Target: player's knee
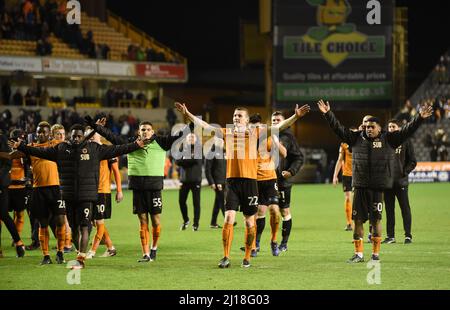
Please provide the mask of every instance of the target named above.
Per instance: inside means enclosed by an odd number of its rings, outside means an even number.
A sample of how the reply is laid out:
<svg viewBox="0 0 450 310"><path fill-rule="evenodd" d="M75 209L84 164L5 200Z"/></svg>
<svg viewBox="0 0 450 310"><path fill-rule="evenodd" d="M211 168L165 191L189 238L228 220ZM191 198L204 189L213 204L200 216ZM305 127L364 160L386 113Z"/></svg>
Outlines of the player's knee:
<svg viewBox="0 0 450 310"><path fill-rule="evenodd" d="M156 228L157 227L160 225L160 221L158 218L156 221L156 219L152 221L152 227Z"/></svg>
<svg viewBox="0 0 450 310"><path fill-rule="evenodd" d="M271 205L270 205L269 209L271 214L280 214L280 210L277 204L273 204Z"/></svg>
<svg viewBox="0 0 450 310"><path fill-rule="evenodd" d="M290 211L287 207L286 209L281 209L281 213L283 217L284 220L285 218L285 221L287 217L290 217Z"/></svg>
<svg viewBox="0 0 450 310"><path fill-rule="evenodd" d="M254 218L252 217L246 217L245 220L245 224L247 228L250 228L254 226Z"/></svg>
<svg viewBox="0 0 450 310"><path fill-rule="evenodd" d="M56 216L54 221L55 221L56 226L60 227L65 225L65 220L63 215L58 215L60 216Z"/></svg>
<svg viewBox="0 0 450 310"><path fill-rule="evenodd" d="M235 213L230 211L226 211L228 212L225 212L225 223L232 224L234 224L235 218Z"/></svg>
<svg viewBox="0 0 450 310"><path fill-rule="evenodd" d="M266 208L258 208L258 212L257 214L258 218L260 217L264 217L266 212Z"/></svg>
<svg viewBox="0 0 450 310"><path fill-rule="evenodd" d="M81 220L80 224L80 228L83 229L89 229L89 221L88 219L85 219Z"/></svg>
<svg viewBox="0 0 450 310"><path fill-rule="evenodd" d="M49 223L48 219L42 218L44 219L40 219L38 220L39 222L39 226L40 228L44 228L48 227Z"/></svg>
<svg viewBox="0 0 450 310"><path fill-rule="evenodd" d="M147 214L139 214L138 217L141 225L148 225L148 219Z"/></svg>
<svg viewBox="0 0 450 310"><path fill-rule="evenodd" d="M358 240L363 238L363 236L359 234L359 233L355 231L353 235L353 240Z"/></svg>

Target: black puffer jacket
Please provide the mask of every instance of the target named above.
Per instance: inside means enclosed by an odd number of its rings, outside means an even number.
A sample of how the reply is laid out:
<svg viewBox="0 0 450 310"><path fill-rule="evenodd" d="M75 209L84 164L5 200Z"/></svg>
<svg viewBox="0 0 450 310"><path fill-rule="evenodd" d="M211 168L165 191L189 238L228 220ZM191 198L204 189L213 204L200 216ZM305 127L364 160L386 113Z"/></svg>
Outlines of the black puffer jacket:
<svg viewBox="0 0 450 310"><path fill-rule="evenodd" d="M99 176L99 161L112 158L135 151L140 148L136 143L132 143L116 146L110 146L102 145L92 142L84 142L78 145L67 142L63 142L53 147L45 148L38 148L27 146L23 144L19 146L18 150L26 154L49 160L54 161L58 164L58 168L63 199L67 200L86 201L97 202L97 196Z"/></svg>
<svg viewBox="0 0 450 310"><path fill-rule="evenodd" d="M278 186L284 188L293 186L289 181L289 179L285 179L282 175L282 171L289 171L292 176L296 175L300 170L304 162L304 156L297 141L295 137L290 129L287 129L280 132L279 137L280 141L287 151L287 157L285 158L280 157L280 162L276 170L277 174L278 181Z"/></svg>
<svg viewBox="0 0 450 310"><path fill-rule="evenodd" d="M419 115L406 125L400 131L392 132L381 132L377 138L368 138L364 131L352 131L342 126L330 110L324 115L330 126L339 137L352 148L352 154L353 158L352 167L352 186L358 188L366 188L382 190L392 188L394 179L394 173L393 169L395 149L410 137L419 127L423 120Z"/></svg>
<svg viewBox="0 0 450 310"><path fill-rule="evenodd" d="M202 146L200 143L197 143L197 146L193 145L186 145L187 150L183 149L183 144L180 148L180 152L183 154L183 158L175 161L180 168L180 182L185 183L201 183L202 179L202 167L203 159L201 158ZM196 147L199 152L195 151Z"/></svg>
<svg viewBox="0 0 450 310"><path fill-rule="evenodd" d="M226 161L225 157L224 148L214 145L211 150L206 156L205 165L205 175L208 181L209 185L218 184L225 184L226 180Z"/></svg>
<svg viewBox="0 0 450 310"><path fill-rule="evenodd" d="M0 158L0 188L4 188L3 189L7 188L10 184L10 179L11 161L9 160L1 160ZM0 151L3 152L10 152L10 149L7 144L7 138L4 134L0 134Z"/></svg>
<svg viewBox="0 0 450 310"><path fill-rule="evenodd" d="M393 169L394 167L394 186L404 187L408 186L409 182L408 177L409 173L413 171L417 165L417 161L415 157L414 149L411 140L408 140L400 146L395 150L395 155Z"/></svg>

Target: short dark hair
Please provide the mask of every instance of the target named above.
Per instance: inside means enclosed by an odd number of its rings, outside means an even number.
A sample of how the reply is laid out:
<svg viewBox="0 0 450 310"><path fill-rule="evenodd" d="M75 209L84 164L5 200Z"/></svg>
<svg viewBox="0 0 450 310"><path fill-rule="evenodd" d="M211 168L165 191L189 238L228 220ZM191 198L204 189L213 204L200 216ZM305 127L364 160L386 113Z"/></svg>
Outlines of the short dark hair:
<svg viewBox="0 0 450 310"><path fill-rule="evenodd" d="M251 115L249 118L249 122L252 124L260 123L262 122L262 118L259 113L258 113Z"/></svg>
<svg viewBox="0 0 450 310"><path fill-rule="evenodd" d="M42 121L38 123L37 127L46 127L50 130L49 131L51 130L51 126L48 122L44 121Z"/></svg>
<svg viewBox="0 0 450 310"><path fill-rule="evenodd" d="M369 122L373 122L378 124L379 126L380 122L379 118L375 117L371 117L366 121Z"/></svg>
<svg viewBox="0 0 450 310"><path fill-rule="evenodd" d="M79 124L75 124L71 126L69 132L71 132L75 130L81 130L84 134L85 128L83 125Z"/></svg>
<svg viewBox="0 0 450 310"><path fill-rule="evenodd" d="M247 108L243 107L236 107L235 110L244 111L248 114L246 115L249 115L249 110Z"/></svg>
<svg viewBox="0 0 450 310"><path fill-rule="evenodd" d="M284 114L280 111L276 111L272 113L272 117L275 116L280 116L284 117Z"/></svg>
<svg viewBox="0 0 450 310"><path fill-rule="evenodd" d="M398 119L392 119L388 121L388 125L389 123L393 123L400 127L402 126L401 120L400 122Z"/></svg>
<svg viewBox="0 0 450 310"><path fill-rule="evenodd" d="M148 121L143 121L139 123L139 127L143 126L144 125L148 125L153 127L152 123Z"/></svg>

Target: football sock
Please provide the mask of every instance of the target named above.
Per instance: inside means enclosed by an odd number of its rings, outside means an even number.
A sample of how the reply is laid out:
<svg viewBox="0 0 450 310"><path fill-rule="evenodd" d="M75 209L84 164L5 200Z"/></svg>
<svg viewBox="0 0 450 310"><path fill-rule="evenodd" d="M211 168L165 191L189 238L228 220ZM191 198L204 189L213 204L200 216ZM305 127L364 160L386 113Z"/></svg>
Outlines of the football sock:
<svg viewBox="0 0 450 310"><path fill-rule="evenodd" d="M158 242L160 235L161 229L161 225L159 225L155 227L152 227L152 233L153 239L152 248L153 250L157 249Z"/></svg>
<svg viewBox="0 0 450 310"><path fill-rule="evenodd" d="M264 217L258 218L256 220L256 241L260 242L261 236L265 228L265 215Z"/></svg>
<svg viewBox="0 0 450 310"><path fill-rule="evenodd" d="M289 219L288 220L284 220L283 218L282 227L282 243L286 244L288 241L290 234L292 226L292 217L291 219L289 215Z"/></svg>
<svg viewBox="0 0 450 310"><path fill-rule="evenodd" d="M66 228L64 224L61 226L57 226L56 229L57 241L57 245L58 251L64 251L65 241L65 232Z"/></svg>
<svg viewBox="0 0 450 310"><path fill-rule="evenodd" d="M379 255L380 252L381 240L383 238L379 237L372 237L372 243L373 249L372 253L375 255Z"/></svg>
<svg viewBox="0 0 450 310"><path fill-rule="evenodd" d="M352 223L352 204L351 200L345 200L345 209L347 225L351 225Z"/></svg>
<svg viewBox="0 0 450 310"><path fill-rule="evenodd" d="M256 230L255 226L253 226L249 228L247 226L245 229L245 254L244 259L246 260L250 260L250 256L254 239L255 239L256 231Z"/></svg>
<svg viewBox="0 0 450 310"><path fill-rule="evenodd" d="M354 242L355 250L355 254L360 255L358 256L363 257L363 249L364 245L363 240L362 238L352 241Z"/></svg>
<svg viewBox="0 0 450 310"><path fill-rule="evenodd" d="M229 257L233 238L233 224L225 223L223 228L222 231L222 239L223 243L224 255L225 257Z"/></svg>
<svg viewBox="0 0 450 310"><path fill-rule="evenodd" d="M42 252L42 253L44 256L49 255L49 231L48 227L44 227L46 228L39 228L39 239Z"/></svg>
<svg viewBox="0 0 450 310"><path fill-rule="evenodd" d="M91 251L96 252L104 235L105 227L104 223L96 223L96 234L93 241Z"/></svg>
<svg viewBox="0 0 450 310"><path fill-rule="evenodd" d="M142 251L144 255L149 255L149 233L148 224L140 224L140 235Z"/></svg>
<svg viewBox="0 0 450 310"><path fill-rule="evenodd" d="M279 228L280 220L279 216L275 213L271 213L270 219L271 233L271 240L272 242L276 242L277 238L277 233Z"/></svg>
<svg viewBox="0 0 450 310"><path fill-rule="evenodd" d="M104 232L103 237L105 241L105 243L107 247L109 250L113 249L113 244L108 231L105 225L104 230Z"/></svg>

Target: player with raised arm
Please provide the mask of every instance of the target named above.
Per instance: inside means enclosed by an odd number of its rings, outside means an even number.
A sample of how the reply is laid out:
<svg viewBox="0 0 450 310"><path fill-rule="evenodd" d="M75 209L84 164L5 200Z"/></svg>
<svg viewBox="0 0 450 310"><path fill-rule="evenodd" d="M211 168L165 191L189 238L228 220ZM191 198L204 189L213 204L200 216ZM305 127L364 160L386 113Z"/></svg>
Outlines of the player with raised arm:
<svg viewBox="0 0 450 310"><path fill-rule="evenodd" d="M51 147L43 148L28 146L17 142L15 146L18 150L28 155L56 162L58 165L58 170L61 184L62 198L59 202L59 209L67 209L68 218L75 238L79 238L78 247L79 252L76 261L71 268L77 269L84 268L84 263L89 239L88 226L92 218L92 208L97 199L99 164L101 160L113 158L136 150L145 146L145 141L139 140L133 143L117 146L107 146L89 142L84 135L84 126L75 123L70 130L70 138L67 142L63 142Z"/></svg>
<svg viewBox="0 0 450 310"><path fill-rule="evenodd" d="M368 119L364 131L351 131L340 124L330 109L329 103L319 100L318 106L336 135L352 148L353 157L352 170L353 174L352 185L354 189L353 209L355 254L349 259L347 263L356 263L363 262L363 225L368 219L371 223L373 228L372 242L373 246L371 260L379 260L381 237L381 217L383 206L383 191L392 187L394 179L392 167L396 149L416 131L426 118L430 117L433 113L433 109L429 106L423 107L416 117L399 131L389 132L382 131L378 118L372 117Z"/></svg>
<svg viewBox="0 0 450 310"><path fill-rule="evenodd" d="M250 267L250 258L253 242L256 236L255 221L255 216L257 212L258 200L257 174L258 166L257 148L258 140L261 134L271 135L272 130L278 131L287 128L300 118L309 112L310 108L307 104L300 108L296 106L294 115L279 124L274 126L270 126L265 130L258 128L253 128L249 127L249 114L247 109L243 108L235 108L233 116L233 126L219 130L195 116L187 109L186 105L177 102L175 105L178 111L180 112L196 125L210 131L214 131L218 134L224 137L227 162L227 171L226 175L228 191L226 199L225 210L225 220L222 232L222 236L224 256L219 263L219 268L228 268L230 264L230 253L233 236L233 225L235 221L236 213L239 209L244 214L246 227L245 232L245 255L242 263L242 267Z"/></svg>
<svg viewBox="0 0 450 310"><path fill-rule="evenodd" d="M140 237L143 257L138 262L148 262L156 260L157 248L161 231L161 216L163 205L161 192L163 188L164 168L166 156L166 152L170 149L173 143L182 136L182 133L176 136L168 135L159 135L155 134L152 124L147 121L142 121L139 126L138 139L147 139L151 142L143 148L128 154L128 163L129 189L133 190L133 214L136 214L140 223ZM115 135L107 128L101 125L101 123L88 118L87 121L98 133L114 144L119 144L125 142L125 138ZM152 244L150 244L149 225L149 214L152 225Z"/></svg>

